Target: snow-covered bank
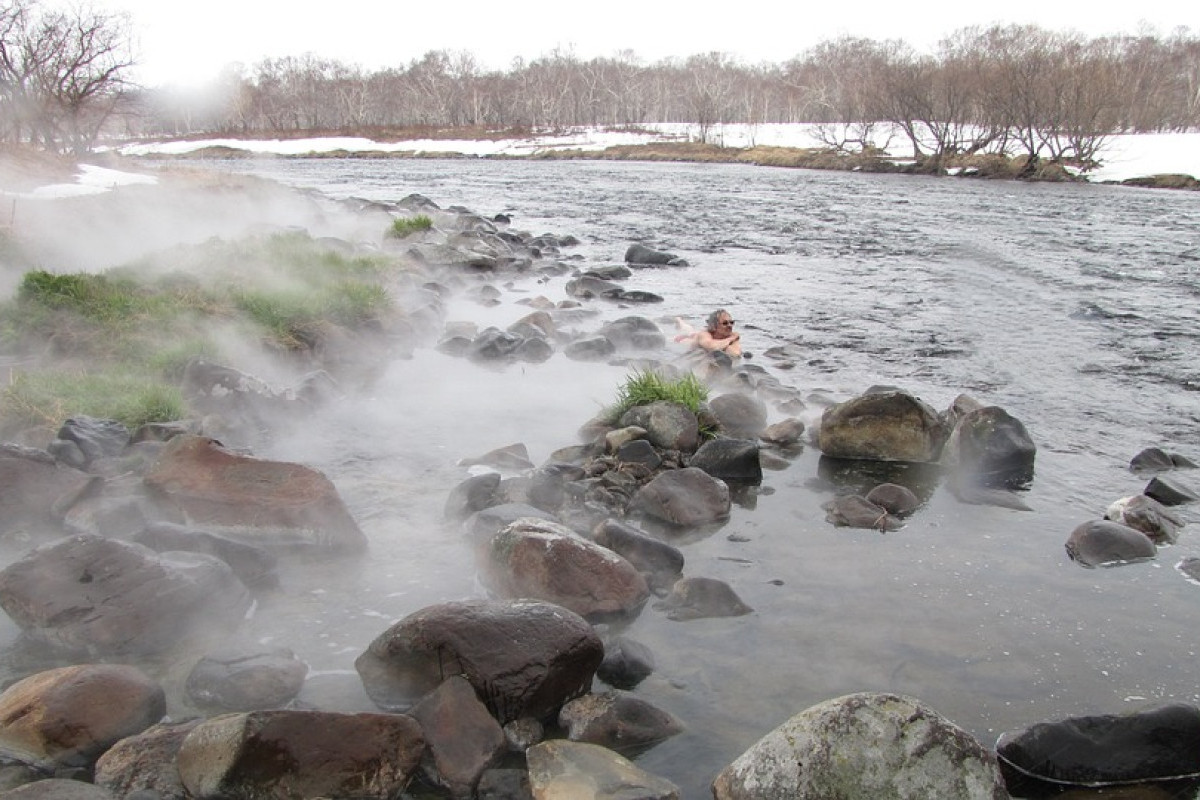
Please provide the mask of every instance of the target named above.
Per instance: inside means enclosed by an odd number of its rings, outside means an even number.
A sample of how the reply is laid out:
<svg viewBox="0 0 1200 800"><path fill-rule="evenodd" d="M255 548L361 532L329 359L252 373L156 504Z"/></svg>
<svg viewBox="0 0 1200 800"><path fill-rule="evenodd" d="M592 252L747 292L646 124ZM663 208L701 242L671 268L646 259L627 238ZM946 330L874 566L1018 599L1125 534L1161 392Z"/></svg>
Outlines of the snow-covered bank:
<svg viewBox="0 0 1200 800"><path fill-rule="evenodd" d="M573 149L596 151L611 147L698 139L698 126L679 123L648 125L637 131L614 131L586 128L522 139L471 140L463 139L424 139L383 143L360 137L338 137L303 139L213 139L135 143L115 148L122 155L180 155L208 147L229 147L257 153L287 155L341 151L349 152L440 153L474 156L510 156L531 155L547 151ZM1101 157L1102 167L1088 175L1092 182L1117 181L1163 173L1177 173L1200 176L1200 133L1122 135L1111 137ZM732 148L759 145L807 148L821 146L814 126L803 124L717 125L709 132L709 140ZM902 159L910 154L908 145L898 141L889 148L889 154Z"/></svg>

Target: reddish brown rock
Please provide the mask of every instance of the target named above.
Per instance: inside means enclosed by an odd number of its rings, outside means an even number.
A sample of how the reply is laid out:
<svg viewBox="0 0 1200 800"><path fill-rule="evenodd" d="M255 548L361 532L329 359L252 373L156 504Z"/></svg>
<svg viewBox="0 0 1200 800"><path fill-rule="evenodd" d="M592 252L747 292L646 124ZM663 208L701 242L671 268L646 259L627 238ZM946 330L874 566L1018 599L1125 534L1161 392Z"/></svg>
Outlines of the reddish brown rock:
<svg viewBox="0 0 1200 800"><path fill-rule="evenodd" d="M179 749L177 762L180 779L190 796L196 800L260 800L264 798L355 797L398 797L418 767L425 744L419 724L409 716L388 714L340 714L326 712L279 710L224 715L206 720L188 734Z"/></svg>
<svg viewBox="0 0 1200 800"><path fill-rule="evenodd" d="M160 720L167 710L163 688L134 666L108 664L85 664L44 671L19 681L0 694L0 747L33 762L51 762L68 766L87 765L120 739L139 733Z"/></svg>
<svg viewBox="0 0 1200 800"><path fill-rule="evenodd" d="M181 512L190 523L212 528L226 527L233 538L268 547L298 547L352 553L364 551L367 541L330 481L318 471L299 464L258 459L231 452L210 438L188 435L173 438L145 477L146 485Z"/></svg>
<svg viewBox="0 0 1200 800"><path fill-rule="evenodd" d="M506 750L506 737L501 727L478 698L469 682L460 676L452 676L414 707L411 714L420 723L427 742L428 754L424 771L431 782L447 789L455 798L471 798L483 772L495 764Z"/></svg>
<svg viewBox="0 0 1200 800"><path fill-rule="evenodd" d="M23 530L61 532L61 521L65 513L92 485L96 478L74 468L59 465L50 454L44 451L10 444L0 444L0 534Z"/></svg>

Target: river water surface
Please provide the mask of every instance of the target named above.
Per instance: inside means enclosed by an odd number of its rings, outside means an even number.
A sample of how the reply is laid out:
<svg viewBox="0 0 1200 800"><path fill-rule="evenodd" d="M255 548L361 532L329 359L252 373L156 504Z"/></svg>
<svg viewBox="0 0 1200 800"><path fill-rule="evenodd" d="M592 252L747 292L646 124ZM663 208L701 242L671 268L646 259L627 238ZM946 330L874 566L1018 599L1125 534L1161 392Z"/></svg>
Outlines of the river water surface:
<svg viewBox="0 0 1200 800"><path fill-rule="evenodd" d="M705 797L714 774L772 728L812 704L856 691L893 691L917 697L991 746L1001 732L1071 715L1128 712L1168 702L1200 703L1200 589L1174 567L1183 557L1200 556L1200 514L1184 508L1190 526L1152 562L1089 570L1070 561L1063 546L1073 528L1146 485L1126 468L1131 457L1149 445L1200 458L1200 194L1082 185L1040 185L711 165L463 160L330 160L217 161L210 168L250 172L335 197L395 201L412 192L483 214L509 213L517 229L576 235L584 265L617 263L634 240L682 255L690 268L638 271L626 286L664 295L663 305L630 309L600 304L603 317L683 315L696 322L717 305L730 310L755 361L804 394L841 401L875 384L899 385L942 410L961 392L1004 408L1024 422L1038 446L1036 477L1024 498L1033 511L965 505L940 488L902 530L885 533L831 527L820 506L834 494L811 445L785 469L767 473L757 501L737 507L722 529L681 543L688 575L725 579L755 611L740 618L672 622L649 606L624 631L656 652L657 671L636 690L642 697L680 717L688 731L639 757L638 764L681 785L687 798ZM535 463L575 440L576 429L611 399L625 372L621 367L582 365L557 355L544 364L486 370L421 349L413 359L391 364L367 396L335 411L306 438L279 443L273 455L312 463L334 479L372 541L372 558L261 614L261 640L292 646L321 676L347 677L357 654L389 624L428 604L481 594L467 550L439 521L446 492L468 474L456 461L513 442L525 442ZM451 315L507 326L529 310L511 302L490 309L463 303ZM507 299L541 293L562 300L561 284L508 286ZM799 354L794 369L782 370L763 351L788 344ZM1200 487L1200 472L1181 472L1177 479Z"/></svg>

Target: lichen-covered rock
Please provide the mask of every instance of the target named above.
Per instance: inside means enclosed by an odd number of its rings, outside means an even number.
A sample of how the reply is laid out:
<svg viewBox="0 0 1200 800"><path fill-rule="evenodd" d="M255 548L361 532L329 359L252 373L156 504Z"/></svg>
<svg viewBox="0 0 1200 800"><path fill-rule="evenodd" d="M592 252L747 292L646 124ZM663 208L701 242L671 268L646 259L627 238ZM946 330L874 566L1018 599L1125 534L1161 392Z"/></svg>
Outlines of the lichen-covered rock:
<svg viewBox="0 0 1200 800"><path fill-rule="evenodd" d="M817 445L825 455L836 458L887 461L932 462L939 458L946 436L943 420L930 406L907 392L894 390L869 392L826 409L822 416Z"/></svg>
<svg viewBox="0 0 1200 800"><path fill-rule="evenodd" d="M858 800L930 800L937 797L959 800L1009 800L994 755L968 734L913 698L883 693L860 693L830 700L799 713L760 740L718 775L713 784L714 800L792 800L796 798L854 798Z"/></svg>

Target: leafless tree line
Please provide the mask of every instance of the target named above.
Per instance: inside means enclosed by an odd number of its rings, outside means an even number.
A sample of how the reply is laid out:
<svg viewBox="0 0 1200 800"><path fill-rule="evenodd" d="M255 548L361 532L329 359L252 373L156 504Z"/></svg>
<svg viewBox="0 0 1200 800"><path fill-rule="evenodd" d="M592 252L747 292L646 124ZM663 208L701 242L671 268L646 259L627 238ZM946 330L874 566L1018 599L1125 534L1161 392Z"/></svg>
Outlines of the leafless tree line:
<svg viewBox="0 0 1200 800"><path fill-rule="evenodd" d="M53 151L85 152L92 146L99 132L121 103L127 70L133 65L126 17L79 6L69 11L40 9L34 0L1 0L0 5L0 142L30 142Z"/></svg>
<svg viewBox="0 0 1200 800"><path fill-rule="evenodd" d="M418 129L472 128L478 131L548 130L582 126L628 127L661 121L696 124L703 141L713 141L721 123L818 122L827 146L855 152L906 140L915 158L935 166L951 155L994 152L1089 165L1112 133L1200 129L1200 39L1184 27L1165 37L1154 33L1096 38L1021 25L962 29L945 38L932 53L921 53L902 41L844 37L822 43L781 64L749 64L717 51L647 64L627 50L610 57L585 59L559 49L531 61L516 60L504 71L483 69L469 52L432 51L406 65L371 71L311 54L263 60L252 67L230 66L203 92L130 87L125 80L132 66L127 19L90 11L42 12L34 0L0 0L0 140L33 142L53 149L86 149L100 131L117 136L270 135L305 132L388 133Z"/></svg>
<svg viewBox="0 0 1200 800"><path fill-rule="evenodd" d="M126 132L139 135L256 134L295 131L382 131L417 128L558 129L576 126L633 126L661 121L697 124L702 139L710 141L720 123L819 122L827 145L852 151L895 143L882 137L904 137L917 159L936 165L947 156L987 151L1089 165L1112 133L1200 129L1200 40L1184 27L1166 37L1153 34L1091 38L1026 25L961 29L943 40L933 53L919 53L904 42L845 37L821 43L786 63L750 65L718 52L645 64L630 52L584 60L560 49L528 62L516 60L507 71L484 71L469 52L432 51L405 66L372 72L312 55L264 60L249 70L228 70L205 102L163 90L142 95L144 114Z"/></svg>

